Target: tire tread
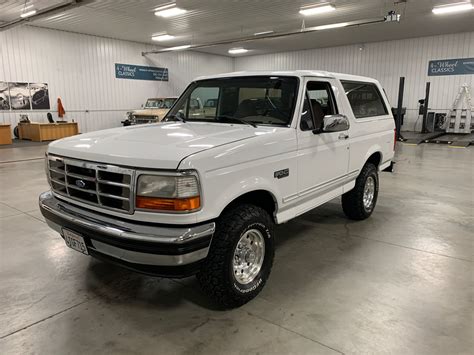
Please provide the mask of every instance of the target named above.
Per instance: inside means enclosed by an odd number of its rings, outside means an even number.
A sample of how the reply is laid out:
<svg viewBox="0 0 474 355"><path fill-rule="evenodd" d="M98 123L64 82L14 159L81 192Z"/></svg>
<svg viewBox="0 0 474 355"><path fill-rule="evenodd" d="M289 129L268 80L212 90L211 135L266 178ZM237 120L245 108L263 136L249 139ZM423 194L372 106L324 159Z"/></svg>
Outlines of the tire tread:
<svg viewBox="0 0 474 355"><path fill-rule="evenodd" d="M226 308L233 308L238 307L246 303L255 297L258 292L262 289L266 281L266 277L263 277L261 284L257 288L256 292L252 291L245 295L237 295L232 291L231 278L226 276L225 270L228 268L229 256L233 251L234 236L232 232L243 228L249 220L260 219L263 224L269 228L273 229L273 222L267 212L262 208L249 204L242 204L224 213L218 220L215 234L207 257L200 272L196 275L203 291L207 294L218 304ZM273 261L274 251L272 247L270 255L266 255L265 258L269 257L269 268L266 275L269 275Z"/></svg>
<svg viewBox="0 0 474 355"><path fill-rule="evenodd" d="M342 195L342 207L345 214L348 218L355 220L363 220L369 217L372 213L374 209L377 198L378 192L378 180L377 169L374 164L370 163L366 163L362 169L359 175L356 180L355 187L348 192ZM375 172L376 194L374 200L374 206L370 212L366 211L363 205L363 198L365 183L367 177Z"/></svg>

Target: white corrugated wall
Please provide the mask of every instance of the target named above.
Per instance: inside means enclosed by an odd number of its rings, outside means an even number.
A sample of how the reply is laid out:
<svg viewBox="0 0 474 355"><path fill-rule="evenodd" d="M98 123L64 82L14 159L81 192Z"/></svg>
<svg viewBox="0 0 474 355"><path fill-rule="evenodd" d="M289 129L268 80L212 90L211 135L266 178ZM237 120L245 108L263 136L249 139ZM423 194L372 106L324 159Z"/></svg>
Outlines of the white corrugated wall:
<svg viewBox="0 0 474 355"><path fill-rule="evenodd" d="M86 132L120 125L126 111L140 106L147 97L166 95L178 95L194 77L237 70L252 70L319 69L375 77L382 83L392 104L396 105L399 77L406 76L404 104L408 109L404 130L412 130L417 119L418 99L424 97L426 80L431 82L430 109L438 111L448 110L460 86L464 83L474 86L474 75L427 77L428 61L435 59L474 57L474 32L365 44L362 52L357 45L232 58L185 51L141 57L141 52L153 48L144 44L25 26L0 33L0 81L47 82L49 86L52 111L56 110L56 98L61 97L67 112L67 119L79 122L81 132ZM114 63L160 66L169 68L170 82L162 82L115 79ZM0 111L0 122L17 124L20 111ZM46 122L46 111L27 111L33 121ZM420 128L422 122L418 121L416 128Z"/></svg>
<svg viewBox="0 0 474 355"><path fill-rule="evenodd" d="M194 52L180 52L152 55L143 58L140 52L152 49L149 45L132 42L26 26L0 32L0 81L48 83L52 112L57 109L56 100L60 96L67 113L66 119L78 121L81 133L112 127L120 126L126 111L140 107L148 97L172 95L178 95L194 77L198 76L233 71L233 59L227 57ZM169 68L169 82L115 79L115 63L157 66ZM0 122L16 125L20 113L27 113L32 121L46 122L46 111L0 111ZM58 117L54 112L53 117Z"/></svg>
<svg viewBox="0 0 474 355"><path fill-rule="evenodd" d="M317 69L373 77L379 80L385 89L393 106L397 104L399 77L405 75L405 86L404 105L408 109L404 127L405 130L413 130L418 117L418 100L425 97L425 86L427 81L431 81L430 102L430 109L436 111L446 111L451 105L461 85L465 82L474 87L474 75L464 75L428 77L428 60L470 57L474 57L474 32L445 35L365 44L364 49L360 50L358 45L277 53L273 54L250 56L236 58L234 64L235 70L256 70ZM421 119L416 126L417 130L421 128Z"/></svg>

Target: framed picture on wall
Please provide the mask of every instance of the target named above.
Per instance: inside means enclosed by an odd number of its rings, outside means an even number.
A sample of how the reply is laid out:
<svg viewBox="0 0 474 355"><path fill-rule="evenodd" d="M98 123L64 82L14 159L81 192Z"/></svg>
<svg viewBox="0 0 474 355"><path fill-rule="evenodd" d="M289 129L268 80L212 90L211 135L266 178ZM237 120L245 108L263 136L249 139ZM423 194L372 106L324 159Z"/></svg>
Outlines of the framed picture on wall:
<svg viewBox="0 0 474 355"><path fill-rule="evenodd" d="M29 84L31 99L31 107L33 110L38 109L43 109L50 110L50 104L48 87L48 83L31 83Z"/></svg>
<svg viewBox="0 0 474 355"><path fill-rule="evenodd" d="M10 107L14 110L31 110L31 99L29 87L29 83L15 82L13 83L9 83Z"/></svg>
<svg viewBox="0 0 474 355"><path fill-rule="evenodd" d="M4 82L0 81L0 110L8 110L10 109L10 105L9 86L7 82Z"/></svg>

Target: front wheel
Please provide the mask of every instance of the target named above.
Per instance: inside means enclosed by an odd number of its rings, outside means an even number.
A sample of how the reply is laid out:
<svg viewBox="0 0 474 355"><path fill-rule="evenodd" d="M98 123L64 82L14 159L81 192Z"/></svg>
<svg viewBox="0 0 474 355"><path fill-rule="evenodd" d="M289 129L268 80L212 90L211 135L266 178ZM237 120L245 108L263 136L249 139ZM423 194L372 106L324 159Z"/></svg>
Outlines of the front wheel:
<svg viewBox="0 0 474 355"><path fill-rule="evenodd" d="M207 257L201 270L197 275L198 280L202 288L214 301L226 308L233 308L241 306L255 297L263 288L269 276L273 262L274 254L273 221L267 212L261 208L250 204L242 204L228 211L218 220L214 237Z"/></svg>
<svg viewBox="0 0 474 355"><path fill-rule="evenodd" d="M377 169L375 165L371 163L366 163L360 173L356 180L355 187L350 191L342 195L342 205L344 213L348 218L356 220L363 220L369 217L372 213L376 205L378 194L378 182L379 184Z"/></svg>

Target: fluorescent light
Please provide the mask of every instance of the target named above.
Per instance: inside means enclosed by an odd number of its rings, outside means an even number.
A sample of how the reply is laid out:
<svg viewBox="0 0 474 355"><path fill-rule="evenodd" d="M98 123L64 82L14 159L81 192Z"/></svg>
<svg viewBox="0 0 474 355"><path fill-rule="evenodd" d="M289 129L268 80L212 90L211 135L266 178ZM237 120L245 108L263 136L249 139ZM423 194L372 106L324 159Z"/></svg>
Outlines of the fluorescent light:
<svg viewBox="0 0 474 355"><path fill-rule="evenodd" d="M451 4L447 5L437 6L432 9L433 14L442 14L458 12L473 10L473 6L469 1L468 3L464 2L465 3L459 3Z"/></svg>
<svg viewBox="0 0 474 355"><path fill-rule="evenodd" d="M301 7L299 13L303 15L308 16L335 11L335 7L333 5L327 4L323 4L319 5L314 5Z"/></svg>
<svg viewBox="0 0 474 355"><path fill-rule="evenodd" d="M165 18L173 17L181 15L187 12L187 10L179 8L173 4L171 5L167 5L157 8L154 15L159 16Z"/></svg>
<svg viewBox="0 0 474 355"><path fill-rule="evenodd" d="M229 49L228 52L230 54L240 54L247 53L248 51L247 49L243 48L231 48L233 49Z"/></svg>
<svg viewBox="0 0 474 355"><path fill-rule="evenodd" d="M57 19L65 15L65 13L60 13L56 15L54 15L52 16L47 18L47 20L50 20Z"/></svg>
<svg viewBox="0 0 474 355"><path fill-rule="evenodd" d="M191 47L191 45L182 45L180 46L170 47L162 49L165 51L170 51L181 50L186 49Z"/></svg>
<svg viewBox="0 0 474 355"><path fill-rule="evenodd" d="M35 14L36 14L37 11L34 9L29 11L28 11L21 14L20 17L22 18L26 18L31 16Z"/></svg>
<svg viewBox="0 0 474 355"><path fill-rule="evenodd" d="M161 42L162 41L166 41L171 40L175 38L175 36L164 33L165 34L161 34L153 35L152 38L153 41L157 41Z"/></svg>
<svg viewBox="0 0 474 355"><path fill-rule="evenodd" d="M271 34L275 32L272 30L268 30L270 31L266 31L254 33L254 36L259 36L269 34Z"/></svg>
<svg viewBox="0 0 474 355"><path fill-rule="evenodd" d="M159 11L173 7L177 6L175 2L170 2L172 3L168 3L160 6L155 9L154 11Z"/></svg>
<svg viewBox="0 0 474 355"><path fill-rule="evenodd" d="M315 30L323 30L337 28L345 27L349 25L349 23L334 23L336 24L331 24L319 26L314 27Z"/></svg>

